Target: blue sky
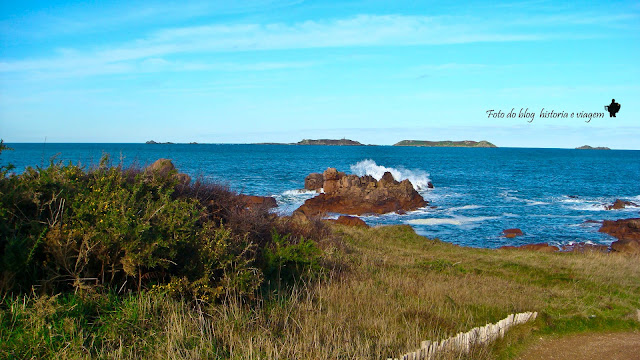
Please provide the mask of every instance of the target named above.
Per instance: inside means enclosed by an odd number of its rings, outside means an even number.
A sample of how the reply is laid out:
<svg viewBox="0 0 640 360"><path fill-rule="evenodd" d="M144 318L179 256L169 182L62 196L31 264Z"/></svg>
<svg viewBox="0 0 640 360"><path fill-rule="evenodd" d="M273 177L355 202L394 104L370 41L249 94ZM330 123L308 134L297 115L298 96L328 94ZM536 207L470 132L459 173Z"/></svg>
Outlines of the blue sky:
<svg viewBox="0 0 640 360"><path fill-rule="evenodd" d="M464 6L442 1L247 1L181 2L121 1L80 3L47 1L1 2L0 13L0 135L6 142L110 142L143 142L147 140L214 143L294 142L304 138L350 138L364 143L391 144L404 139L445 140L486 139L500 146L533 147L573 147L585 144L640 150L640 5L637 1L567 2L558 1L466 2ZM616 118L594 119L589 123L577 118L539 119L541 109L569 112L602 112L613 97L623 106ZM532 123L522 118L487 118L486 110L527 109L537 114Z"/></svg>

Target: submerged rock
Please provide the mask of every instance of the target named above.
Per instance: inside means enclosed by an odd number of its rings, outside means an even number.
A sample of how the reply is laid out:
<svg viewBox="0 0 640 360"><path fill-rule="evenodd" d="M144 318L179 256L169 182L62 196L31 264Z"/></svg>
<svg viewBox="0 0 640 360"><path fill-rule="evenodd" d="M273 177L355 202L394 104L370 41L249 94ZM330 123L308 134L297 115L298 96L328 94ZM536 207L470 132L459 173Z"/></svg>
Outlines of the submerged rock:
<svg viewBox="0 0 640 360"><path fill-rule="evenodd" d="M347 175L334 168L329 168L323 172L323 185L324 193L305 201L303 205L296 210L308 216L317 215L325 213L338 213L355 215L370 214L382 214L392 212L409 211L429 205L414 188L409 179L399 182L394 179L391 173L386 172L379 181L368 175L360 177L356 175Z"/></svg>
<svg viewBox="0 0 640 360"><path fill-rule="evenodd" d="M503 230L503 233L506 238L513 238L517 236L522 236L523 234L522 230L518 228L509 228L511 229L507 229Z"/></svg>

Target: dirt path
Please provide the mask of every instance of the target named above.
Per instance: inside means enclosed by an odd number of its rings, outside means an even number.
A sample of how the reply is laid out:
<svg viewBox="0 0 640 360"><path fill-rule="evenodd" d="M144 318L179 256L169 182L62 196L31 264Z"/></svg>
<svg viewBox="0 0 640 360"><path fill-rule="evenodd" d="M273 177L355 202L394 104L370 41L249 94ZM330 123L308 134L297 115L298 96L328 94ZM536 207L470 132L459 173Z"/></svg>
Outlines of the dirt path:
<svg viewBox="0 0 640 360"><path fill-rule="evenodd" d="M526 354L521 355L517 360L537 360L541 359L558 360L640 360L640 332L635 332L631 333L616 333L594 334L575 335L554 339L543 339L538 342L526 350Z"/></svg>

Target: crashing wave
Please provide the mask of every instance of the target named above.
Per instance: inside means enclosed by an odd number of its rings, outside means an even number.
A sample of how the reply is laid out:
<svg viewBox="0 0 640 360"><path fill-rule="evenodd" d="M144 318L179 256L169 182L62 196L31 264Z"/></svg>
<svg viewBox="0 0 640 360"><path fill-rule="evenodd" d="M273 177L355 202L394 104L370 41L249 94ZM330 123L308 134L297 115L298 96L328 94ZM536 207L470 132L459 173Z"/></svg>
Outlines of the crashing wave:
<svg viewBox="0 0 640 360"><path fill-rule="evenodd" d="M385 172L390 172L393 176L395 180L400 181L407 179L412 183L415 190L419 191L428 189L428 185L430 181L429 174L421 170L409 170L401 167L397 168L388 167L377 165L375 161L370 159L367 159L350 166L351 172L359 176L369 175L373 177L377 180L380 180Z"/></svg>

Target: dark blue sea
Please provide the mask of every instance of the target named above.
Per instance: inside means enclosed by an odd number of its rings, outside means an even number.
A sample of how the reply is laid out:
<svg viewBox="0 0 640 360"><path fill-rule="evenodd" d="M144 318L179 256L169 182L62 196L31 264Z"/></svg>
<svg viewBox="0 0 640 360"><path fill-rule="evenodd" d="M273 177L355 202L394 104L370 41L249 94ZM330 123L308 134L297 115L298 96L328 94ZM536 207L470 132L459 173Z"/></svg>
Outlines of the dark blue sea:
<svg viewBox="0 0 640 360"><path fill-rule="evenodd" d="M226 184L232 189L243 193L276 197L279 204L278 213L289 214L315 193L302 191L305 176L312 172L321 172L328 167L359 175L369 174L377 178L389 170L398 181L407 177L430 204L425 208L403 215L391 214L362 217L369 225L388 224L411 224L419 234L464 246L494 248L504 245L519 245L527 243L547 242L558 245L583 241L607 245L616 239L598 232L600 224L587 221L639 217L640 207L631 207L621 210L605 210L605 206L618 198L640 204L640 151L622 150L585 150L518 148L433 148L374 146L314 146L203 144L193 145L149 144L7 144L15 150L0 154L0 164L14 163L19 174L27 167L48 166L51 160L81 164L89 168L96 165L104 154L109 154L115 163L147 165L159 158L171 158L178 169L192 176ZM508 228L521 228L526 235L510 239L502 237L501 231ZM434 189L426 188L427 181L433 181Z"/></svg>

